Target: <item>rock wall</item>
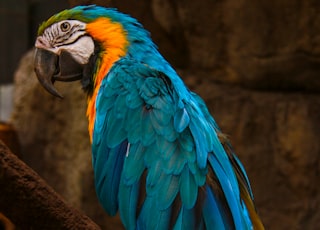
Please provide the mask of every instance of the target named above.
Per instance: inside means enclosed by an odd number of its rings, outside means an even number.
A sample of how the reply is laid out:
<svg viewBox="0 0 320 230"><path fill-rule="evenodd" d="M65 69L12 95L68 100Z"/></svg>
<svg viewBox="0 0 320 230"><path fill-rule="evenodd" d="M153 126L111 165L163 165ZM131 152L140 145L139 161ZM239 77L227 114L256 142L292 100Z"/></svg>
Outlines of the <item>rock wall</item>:
<svg viewBox="0 0 320 230"><path fill-rule="evenodd" d="M318 76L320 69L319 60L320 48L320 2L309 0L304 1L290 0L235 0L217 1L207 0L197 1L141 0L134 3L130 1L70 1L70 4L97 3L113 6L138 18L152 34L162 53L177 69L189 87L203 97L217 122L225 133L229 135L235 150L244 164L252 184L258 210L267 229L314 229L320 221L320 189L318 185L320 169L320 80ZM87 132L85 113L85 97L77 83L58 85L60 91L65 96L64 100L54 99L41 88L35 78L32 66L32 51L24 57L16 74L16 97L13 121L18 131L25 161L37 171L61 194L70 202L85 212L105 229L113 229L119 227L117 219L108 220L96 201L93 185L90 150Z"/></svg>
<svg viewBox="0 0 320 230"><path fill-rule="evenodd" d="M319 95L313 94L263 92L213 84L205 83L196 86L195 91L199 92L205 99L216 120L222 129L230 138L235 150L245 166L250 179L259 213L267 229L315 229L320 220L320 189L318 184L320 164L319 158L320 148L319 138L320 130L320 102Z"/></svg>
<svg viewBox="0 0 320 230"><path fill-rule="evenodd" d="M78 208L83 210L102 227L106 229L115 229L120 224L116 221L113 225L113 220L106 215L98 203L94 188L93 175L91 163L91 150L87 126L87 121L85 113L86 109L86 97L82 91L80 83L70 84L56 84L58 89L63 93L64 99L57 99L50 95L40 86L33 70L33 63L34 51L32 50L23 57L15 76L15 107L12 119L18 133L21 146L21 151L22 159L37 172L60 194L69 202Z"/></svg>

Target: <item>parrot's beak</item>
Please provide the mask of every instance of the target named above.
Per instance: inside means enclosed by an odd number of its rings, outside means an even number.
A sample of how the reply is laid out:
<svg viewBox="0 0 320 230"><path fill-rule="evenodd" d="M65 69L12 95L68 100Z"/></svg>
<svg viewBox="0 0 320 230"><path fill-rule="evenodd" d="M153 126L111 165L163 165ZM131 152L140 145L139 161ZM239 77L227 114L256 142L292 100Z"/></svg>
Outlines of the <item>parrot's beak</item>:
<svg viewBox="0 0 320 230"><path fill-rule="evenodd" d="M58 97L63 98L61 94L57 91L53 85L54 81L71 81L80 80L82 77L83 69L83 65L82 65L75 61L73 57L66 51L62 51L60 55L58 55L45 49L37 48L35 54L34 64L35 72L39 81L46 90L53 95Z"/></svg>

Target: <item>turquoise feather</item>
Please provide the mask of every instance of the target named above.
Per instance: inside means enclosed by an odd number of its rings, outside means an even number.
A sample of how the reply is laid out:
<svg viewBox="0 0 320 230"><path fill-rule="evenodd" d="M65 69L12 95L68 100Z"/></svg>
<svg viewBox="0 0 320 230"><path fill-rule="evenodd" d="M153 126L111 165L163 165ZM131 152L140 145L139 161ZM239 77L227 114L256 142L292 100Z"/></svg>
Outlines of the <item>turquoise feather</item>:
<svg viewBox="0 0 320 230"><path fill-rule="evenodd" d="M127 142L123 142L122 144L113 149L105 148L104 151L98 150L96 156L93 161L93 163L95 170L95 184L97 191L98 197L101 203L104 204L108 201L108 205L103 205L104 208L112 215L116 214L118 207L118 200L119 184L123 166L124 158L126 151L127 146ZM111 172L107 169L114 168Z"/></svg>
<svg viewBox="0 0 320 230"><path fill-rule="evenodd" d="M119 200L120 215L123 223L127 230L128 229L135 229L136 223L136 209L138 201L140 184L140 181L136 181L135 183L128 185L124 183L121 183L119 189L119 197L123 198ZM123 181L125 180L120 180Z"/></svg>
<svg viewBox="0 0 320 230"><path fill-rule="evenodd" d="M188 113L185 108L180 108L182 109L178 109L174 116L174 127L177 132L180 133L184 130L186 129L189 124L190 120Z"/></svg>
<svg viewBox="0 0 320 230"><path fill-rule="evenodd" d="M163 180L162 181L157 183L158 188L156 191L156 201L157 201L156 205L157 209L161 210L165 210L169 209L177 195L179 191L180 186L179 181L180 180L179 176L175 176L175 175L168 176L164 173L162 178L159 178ZM164 194L163 191L167 191Z"/></svg>
<svg viewBox="0 0 320 230"><path fill-rule="evenodd" d="M135 144L130 144L129 149L129 151L126 157L125 163L123 169L122 176L122 180L125 185L131 185L139 181L145 169L144 157L146 153L146 148L139 142Z"/></svg>
<svg viewBox="0 0 320 230"><path fill-rule="evenodd" d="M196 223L194 210L192 207L191 209L185 208L183 205L180 210L179 215L175 224L173 230L186 230L201 229L200 226L196 226Z"/></svg>
<svg viewBox="0 0 320 230"><path fill-rule="evenodd" d="M246 220L243 219L247 216L247 213L245 209L244 211L242 207L242 203L240 200L240 195L237 190L238 189L235 189L228 177L228 176L221 166L216 158L216 156L210 153L209 157L209 161L213 170L217 176L221 185L221 187L225 195L225 197L229 205L231 213L233 217L234 223L234 225L240 228L247 229L251 228L250 227L246 225Z"/></svg>
<svg viewBox="0 0 320 230"><path fill-rule="evenodd" d="M226 216L224 216L224 212L225 212L221 206L218 199L212 191L210 187L207 185L205 186L207 194L206 198L204 202L203 209L202 208L204 222L207 229L233 229L232 225L228 224ZM216 213L213 216L212 213Z"/></svg>
<svg viewBox="0 0 320 230"><path fill-rule="evenodd" d="M156 208L153 207L155 207L157 202L156 197L152 196L147 196L144 202L139 215L137 219L137 224L136 229L138 230L142 230L157 229L162 230L167 229L170 221L171 209L169 208L165 210L160 210ZM134 229L134 226L131 228Z"/></svg>
<svg viewBox="0 0 320 230"><path fill-rule="evenodd" d="M180 192L181 200L184 205L185 208L190 209L195 206L196 201L198 193L198 187L196 183L192 174L187 167L184 167L183 171L181 172L180 181Z"/></svg>

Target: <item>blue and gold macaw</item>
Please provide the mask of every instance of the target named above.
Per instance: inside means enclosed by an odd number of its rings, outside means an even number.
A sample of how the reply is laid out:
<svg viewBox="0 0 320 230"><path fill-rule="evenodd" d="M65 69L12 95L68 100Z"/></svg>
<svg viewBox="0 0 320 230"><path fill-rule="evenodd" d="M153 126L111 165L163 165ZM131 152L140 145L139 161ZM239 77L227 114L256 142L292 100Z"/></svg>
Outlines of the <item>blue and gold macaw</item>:
<svg viewBox="0 0 320 230"><path fill-rule="evenodd" d="M222 135L215 121L209 113L203 100L196 94L188 90L175 71L160 54L147 32L135 19L116 10L91 5L78 7L60 12L50 18L40 26L36 40L35 71L40 82L53 95L62 97L53 86L54 81L69 81L80 80L84 90L88 96L87 114L89 122L89 132L92 145L95 185L98 197L103 207L110 215L114 215L119 211L124 226L128 229L264 229L254 207L252 191L244 167L232 151L229 142L221 139Z"/></svg>

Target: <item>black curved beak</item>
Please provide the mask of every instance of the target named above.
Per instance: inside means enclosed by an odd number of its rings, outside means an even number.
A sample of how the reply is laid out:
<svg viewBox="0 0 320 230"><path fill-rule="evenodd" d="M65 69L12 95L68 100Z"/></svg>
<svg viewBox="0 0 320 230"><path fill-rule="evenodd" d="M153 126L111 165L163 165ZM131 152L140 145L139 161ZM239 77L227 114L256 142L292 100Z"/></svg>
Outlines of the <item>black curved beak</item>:
<svg viewBox="0 0 320 230"><path fill-rule="evenodd" d="M35 72L39 81L46 90L53 95L63 99L63 96L57 91L53 85L55 81L73 81L82 79L83 70L84 66L80 64L66 51L62 51L60 55L58 55L45 49L37 48L35 53L34 66Z"/></svg>

